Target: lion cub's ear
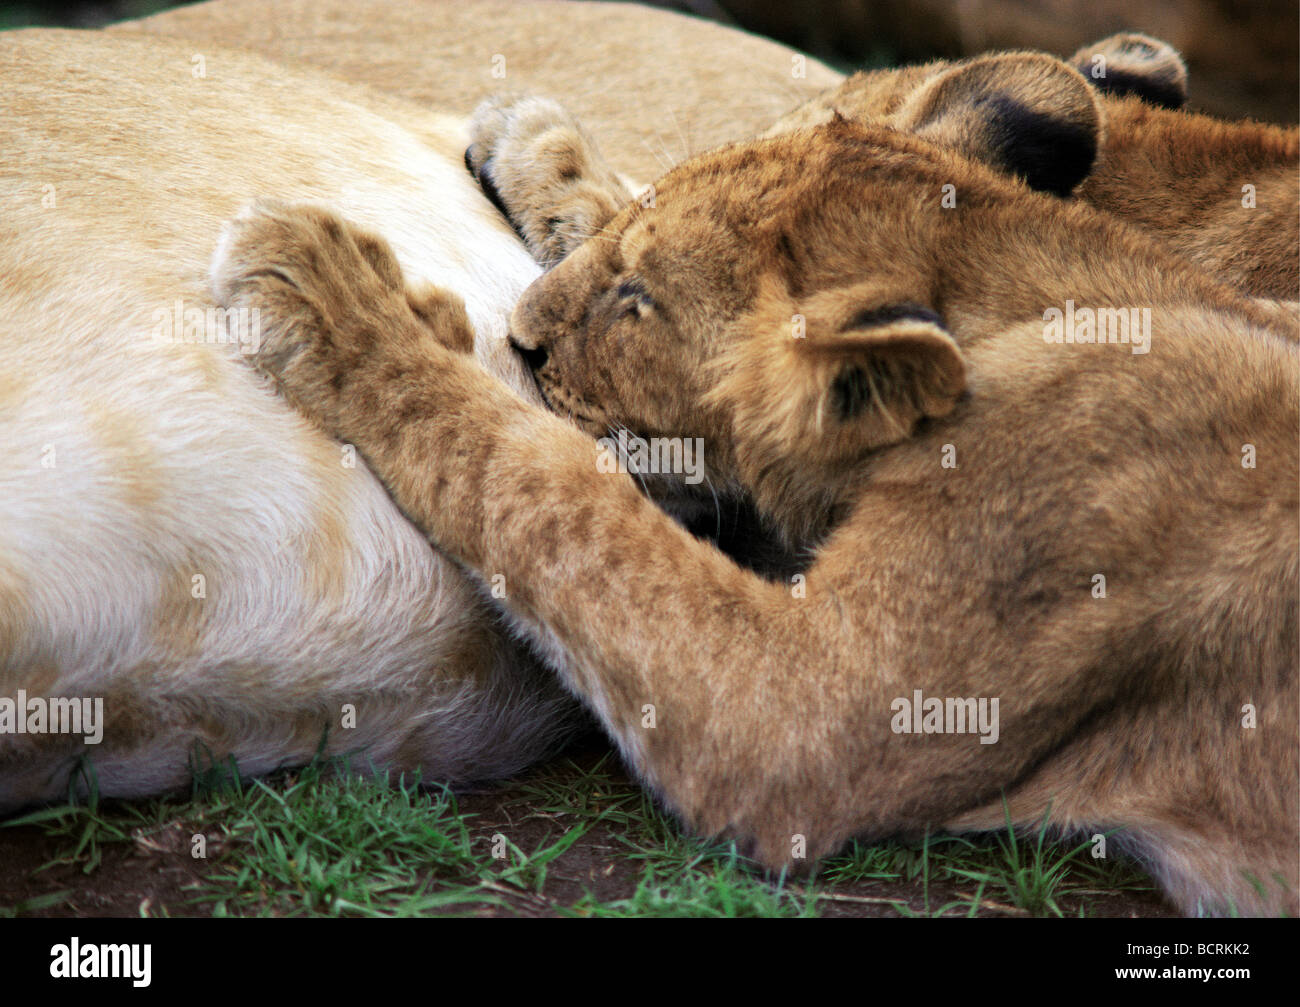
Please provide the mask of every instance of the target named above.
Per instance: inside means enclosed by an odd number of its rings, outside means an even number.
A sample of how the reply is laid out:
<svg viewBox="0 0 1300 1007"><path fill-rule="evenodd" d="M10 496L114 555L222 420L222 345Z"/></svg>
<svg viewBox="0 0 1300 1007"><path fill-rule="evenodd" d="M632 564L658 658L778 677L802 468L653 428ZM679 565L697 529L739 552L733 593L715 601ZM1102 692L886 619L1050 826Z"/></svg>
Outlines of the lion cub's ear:
<svg viewBox="0 0 1300 1007"><path fill-rule="evenodd" d="M915 91L894 116L897 127L1023 178L1032 188L1065 196L1090 173L1102 140L1103 116L1096 94L1076 69L1044 53L1017 52L970 59L938 74Z"/></svg>
<svg viewBox="0 0 1300 1007"><path fill-rule="evenodd" d="M1180 109L1186 104L1188 80L1187 69L1182 57L1172 46L1156 38L1136 33L1120 33L1078 50L1068 61L1098 90L1118 96L1134 95L1151 104L1172 109Z"/></svg>
<svg viewBox="0 0 1300 1007"><path fill-rule="evenodd" d="M868 420L870 441L892 442L906 437L920 417L938 418L949 414L965 388L965 361L937 313L913 301L876 306L859 311L837 332L813 336L803 349L806 366L821 372L819 384L829 388L824 409L834 422L850 425L862 419Z"/></svg>
<svg viewBox="0 0 1300 1007"><path fill-rule="evenodd" d="M883 300L874 292L863 300L854 290L819 294L800 307L783 298L771 298L720 362L721 374L708 398L731 414L737 444L752 459L798 458L813 464L838 463L908 438L922 417L938 418L950 413L966 388L964 358L937 314L921 304L901 298Z"/></svg>

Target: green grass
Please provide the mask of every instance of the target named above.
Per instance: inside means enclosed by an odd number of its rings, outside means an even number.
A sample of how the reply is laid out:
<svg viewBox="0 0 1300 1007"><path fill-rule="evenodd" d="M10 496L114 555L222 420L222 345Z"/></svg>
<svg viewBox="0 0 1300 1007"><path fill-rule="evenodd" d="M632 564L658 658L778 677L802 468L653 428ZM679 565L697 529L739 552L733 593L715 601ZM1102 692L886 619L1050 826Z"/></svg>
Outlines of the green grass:
<svg viewBox="0 0 1300 1007"><path fill-rule="evenodd" d="M675 868L646 865L632 897L602 903L587 895L565 911L566 915L604 917L784 917L809 917L817 915L815 895L787 888L783 880L771 884L750 873L732 850L726 859L715 861L702 857Z"/></svg>
<svg viewBox="0 0 1300 1007"><path fill-rule="evenodd" d="M1091 840L1074 846L1052 840L1051 831L1045 822L1029 836L1012 830L986 837L928 836L916 845L888 844L866 845L853 844L849 855L826 862L821 876L832 885L856 881L894 879L920 883L922 909L895 902L894 907L902 916L973 916L983 909L1015 915L1061 917L1068 914L1061 904L1067 899L1085 902L1089 896L1153 890L1151 882L1124 861L1091 859ZM963 888L958 898L941 903L931 897L931 884Z"/></svg>
<svg viewBox="0 0 1300 1007"><path fill-rule="evenodd" d="M454 795L442 788L420 788L417 781L356 774L338 759L265 780L241 781L231 766L195 760L191 797L101 805L89 765L81 772L88 797L4 823L36 826L55 839L59 853L41 871L63 865L94 875L112 846L131 842L152 850L158 837L205 834L210 850L184 900L151 910L156 914L180 915L206 910L218 916L402 916L499 912L594 917L663 916L675 917L817 916L832 906L906 916L1039 915L1087 914L1088 896L1150 888L1150 883L1124 864L1091 860L1088 845L1055 843L1046 824L1027 835L1008 830L984 839L931 835L916 843L855 844L808 879L773 878L756 871L730 846L687 837L640 789L611 774L607 759L588 769L565 762L514 786L502 808L513 827L500 830L461 810ZM625 897L601 897L563 866L566 853L618 874ZM21 915L59 904L69 896L66 878L50 891L0 909L2 916ZM539 839L523 850L505 834L525 822Z"/></svg>

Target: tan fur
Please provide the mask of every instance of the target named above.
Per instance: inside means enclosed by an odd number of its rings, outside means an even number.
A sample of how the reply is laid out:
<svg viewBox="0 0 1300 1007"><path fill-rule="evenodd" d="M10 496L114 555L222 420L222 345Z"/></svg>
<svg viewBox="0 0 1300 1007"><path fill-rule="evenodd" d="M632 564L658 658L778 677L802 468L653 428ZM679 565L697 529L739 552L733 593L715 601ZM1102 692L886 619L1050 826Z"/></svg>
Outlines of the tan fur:
<svg viewBox="0 0 1300 1007"><path fill-rule="evenodd" d="M388 279L359 259L347 228L327 213L280 207L236 221L213 272L220 302L262 307L275 321L259 359L306 414L363 451L408 515L471 571L505 573L510 615L594 709L635 770L695 830L731 836L770 868L827 855L849 837L1035 823L1042 817L1083 836L1115 829L1186 913L1297 913L1297 643L1300 364L1275 317L1138 233L1087 207L1037 195L961 156L891 129L838 122L703 155L659 180L653 209L634 205L527 291L511 322L548 403L597 438L618 425L646 436L703 437L713 482L751 495L769 523L809 559L797 584L765 581L685 532L643 498L631 476L602 471L603 450L568 424L512 397L462 353L446 352ZM1153 320L1146 353L1118 343L1050 343L1044 311L1071 301L1096 308L1146 306ZM1000 698L1000 735L992 745L963 733L896 732L897 701L922 696ZM941 207L942 185L955 179L963 196L953 211Z"/></svg>
<svg viewBox="0 0 1300 1007"><path fill-rule="evenodd" d="M308 64L349 82L362 84L429 107L466 116L485 98L502 91L541 93L560 100L601 139L614 170L643 184L689 155L758 133L791 109L844 79L842 74L786 46L705 20L635 3L597 3L563 0L424 0L277 0L271 17L263 0L209 0L112 27L111 32L168 36L188 41L198 53L209 47L246 49L277 61Z"/></svg>
<svg viewBox="0 0 1300 1007"><path fill-rule="evenodd" d="M1097 161L1076 193L1081 200L1139 226L1221 278L1254 296L1295 301L1300 293L1300 132L1295 128L1222 120L1149 104L1138 97L1101 92L1097 98L1105 133ZM1063 100L1073 79L1081 97L1083 79L1059 61L1040 53L1008 53L859 74L778 122L768 135L827 121L835 113L912 132L1000 166L984 132L968 130L969 116L958 117L956 125L924 115L924 103L955 84L978 88L985 96L1009 98L1033 110L1049 110L1056 119L1080 122L1087 112L1070 113ZM1106 52L1132 38L1126 34L1081 50L1075 60L1094 50ZM1129 66L1135 77L1141 71L1161 76L1170 73L1167 57L1149 67ZM1253 186L1253 206L1246 206L1246 185Z"/></svg>

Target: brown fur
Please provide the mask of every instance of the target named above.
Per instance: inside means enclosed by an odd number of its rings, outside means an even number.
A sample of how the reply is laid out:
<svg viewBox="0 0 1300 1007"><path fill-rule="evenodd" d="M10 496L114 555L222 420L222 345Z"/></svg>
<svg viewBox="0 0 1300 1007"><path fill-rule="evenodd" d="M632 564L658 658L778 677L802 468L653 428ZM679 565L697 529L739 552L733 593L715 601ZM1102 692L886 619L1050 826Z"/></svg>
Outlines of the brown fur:
<svg viewBox="0 0 1300 1007"><path fill-rule="evenodd" d="M1284 332L1249 300L1093 208L1039 196L961 156L892 130L842 122L729 148L688 161L659 182L655 208L631 207L528 291L512 322L549 403L595 437L620 424L644 435L703 437L712 481L751 494L768 522L810 558L802 591L761 579L682 530L640 494L632 477L602 472L590 438L509 394L465 356L441 349L399 291L358 257L356 241L327 213L280 208L236 221L229 258L213 267L221 303L259 306L273 321L260 359L307 414L362 451L408 515L471 571L506 574L509 612L601 719L635 770L694 830L731 836L771 868L830 853L849 837L1032 824L1048 811L1063 830L1120 833L1185 912L1297 912L1297 540L1300 367ZM1054 345L1044 339L1044 310L1070 301L1095 307L1148 306L1153 320L1148 354L1111 344ZM1002 726L996 745L957 733L895 733L892 710L917 688L927 697L1000 697ZM955 210L941 208L941 186L955 179L963 195Z"/></svg>
<svg viewBox="0 0 1300 1007"><path fill-rule="evenodd" d="M1134 97L1104 99L1109 137L1098 166L1080 187L1078 197L1146 230L1221 279L1256 297L1296 300L1300 295L1300 130L1247 122L1231 123L1196 114L1153 107ZM1254 188L1254 207L1246 207L1243 186Z"/></svg>
<svg viewBox="0 0 1300 1007"><path fill-rule="evenodd" d="M1140 97L1102 92L1095 97L1103 124L1097 162L1078 174L1078 198L1143 228L1179 252L1253 296L1295 301L1300 293L1300 130L1245 121L1231 122L1149 104ZM834 114L890 126L919 135L1020 175L1026 173L1015 164L1006 164L986 129L973 128L969 102L954 101L953 88L964 85L975 99L1009 99L1057 119L1085 124L1089 116L1082 104L1085 80L1060 61L1041 53L1002 53L953 63L943 62L855 74L843 84L779 121L768 135L827 121ZM958 109L955 116L929 114L927 103L939 96L944 109ZM1244 185L1254 186L1254 207L1244 205ZM1115 40L1106 40L1080 52L1111 47ZM1157 62L1151 73L1167 74L1164 62Z"/></svg>

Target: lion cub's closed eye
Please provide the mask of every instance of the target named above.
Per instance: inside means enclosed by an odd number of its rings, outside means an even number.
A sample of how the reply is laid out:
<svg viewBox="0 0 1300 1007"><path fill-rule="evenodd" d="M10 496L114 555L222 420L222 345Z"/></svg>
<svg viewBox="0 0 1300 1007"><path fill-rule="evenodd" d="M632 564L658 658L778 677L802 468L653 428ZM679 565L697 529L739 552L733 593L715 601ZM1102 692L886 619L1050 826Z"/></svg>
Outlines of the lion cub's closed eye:
<svg viewBox="0 0 1300 1007"><path fill-rule="evenodd" d="M622 281L615 290L616 297L625 304L625 310L629 313L639 317L647 313L655 307L655 301L646 288L645 284L639 279L633 278Z"/></svg>

